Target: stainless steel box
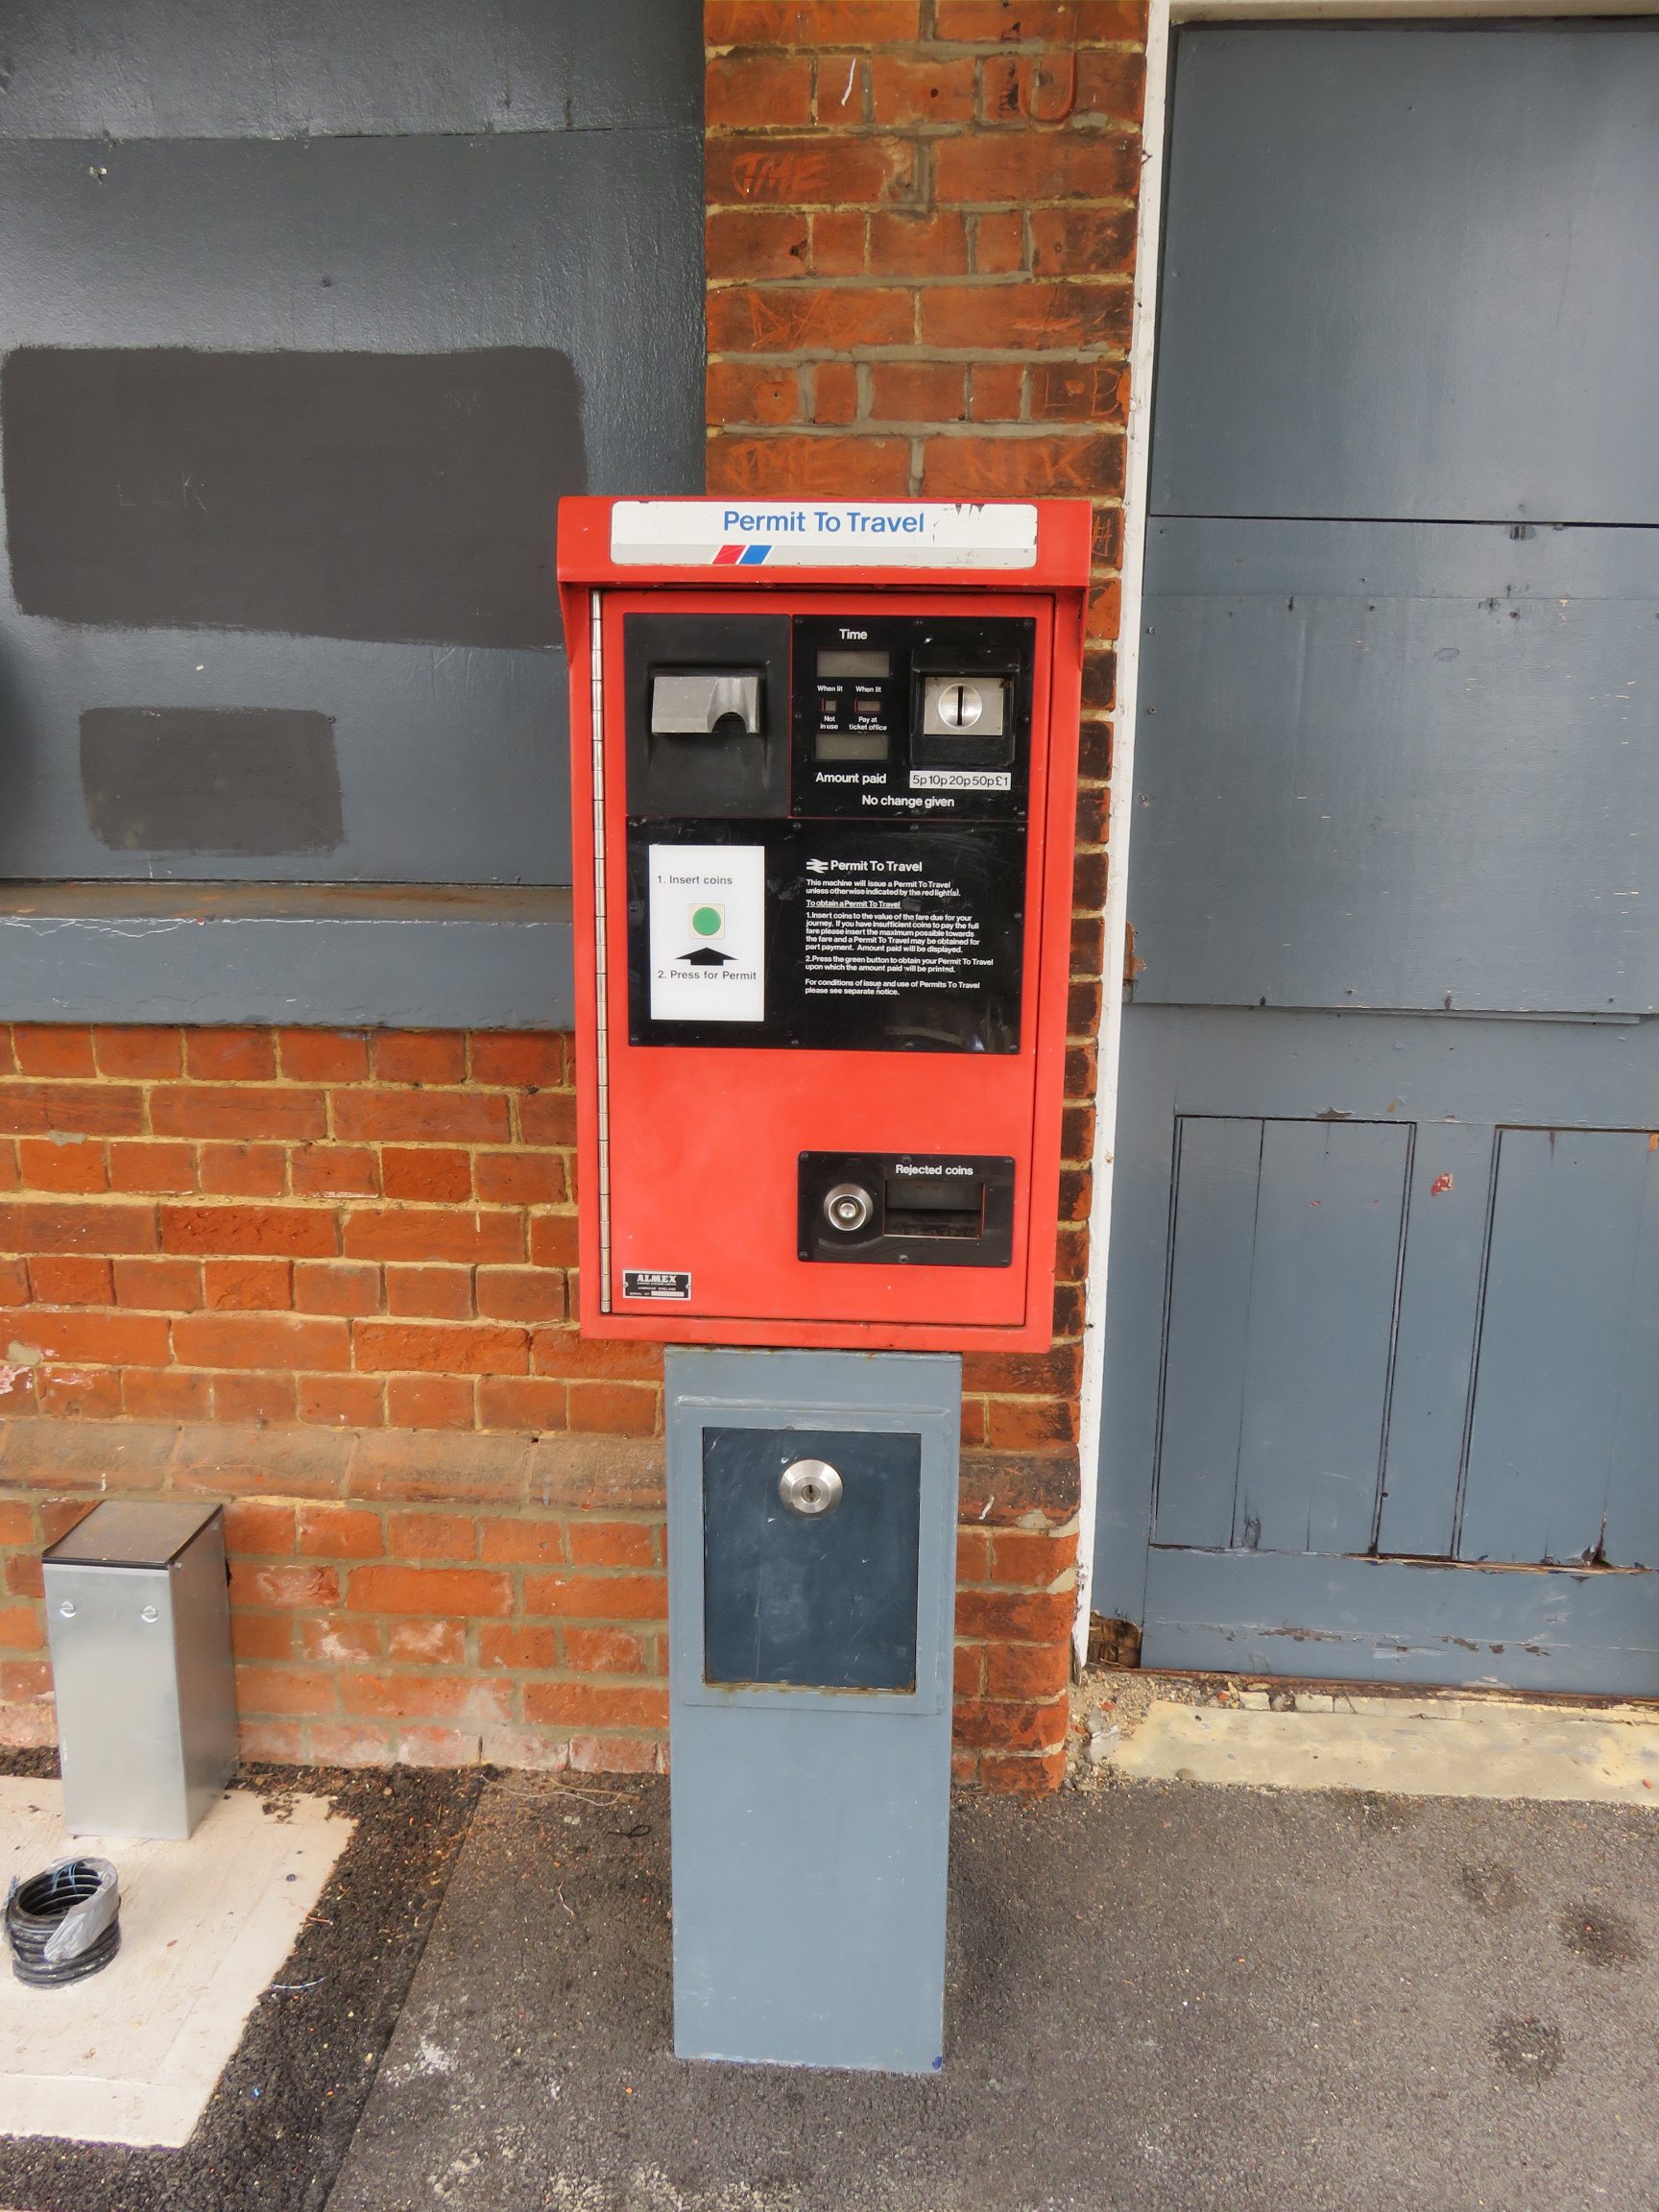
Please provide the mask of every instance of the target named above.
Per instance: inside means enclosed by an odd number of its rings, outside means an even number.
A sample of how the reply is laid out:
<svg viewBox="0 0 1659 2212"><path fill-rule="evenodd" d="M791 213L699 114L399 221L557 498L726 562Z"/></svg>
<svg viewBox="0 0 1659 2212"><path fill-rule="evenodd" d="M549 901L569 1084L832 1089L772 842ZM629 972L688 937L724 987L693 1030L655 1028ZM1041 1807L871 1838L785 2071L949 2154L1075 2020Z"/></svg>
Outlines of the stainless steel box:
<svg viewBox="0 0 1659 2212"><path fill-rule="evenodd" d="M211 1806L234 1768L237 1741L222 1506L199 1502L156 1503L103 1502L44 1553L43 1570L67 1826L72 1833L164 1839L185 1839Z"/></svg>

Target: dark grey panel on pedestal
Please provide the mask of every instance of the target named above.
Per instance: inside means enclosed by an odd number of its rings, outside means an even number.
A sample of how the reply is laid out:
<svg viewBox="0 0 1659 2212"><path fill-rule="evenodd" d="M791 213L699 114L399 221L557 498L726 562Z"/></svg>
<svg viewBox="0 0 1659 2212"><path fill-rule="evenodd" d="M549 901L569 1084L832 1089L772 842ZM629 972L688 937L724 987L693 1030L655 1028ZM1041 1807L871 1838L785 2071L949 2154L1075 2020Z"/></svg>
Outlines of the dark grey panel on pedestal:
<svg viewBox="0 0 1659 2212"><path fill-rule="evenodd" d="M921 1454L919 1437L835 1430L709 1428L704 1430L705 1680L731 1684L766 1683L855 1690L912 1690L916 1683ZM845 1488L833 1510L807 1517L788 1509L779 1484L790 1464L819 1458L837 1470Z"/></svg>

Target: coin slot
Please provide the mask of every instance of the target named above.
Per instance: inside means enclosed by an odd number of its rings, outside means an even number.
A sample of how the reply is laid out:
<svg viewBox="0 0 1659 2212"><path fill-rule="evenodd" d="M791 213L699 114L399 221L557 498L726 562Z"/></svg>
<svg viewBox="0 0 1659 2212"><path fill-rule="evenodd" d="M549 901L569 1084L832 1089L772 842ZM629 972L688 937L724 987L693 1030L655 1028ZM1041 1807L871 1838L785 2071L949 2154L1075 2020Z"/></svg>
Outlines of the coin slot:
<svg viewBox="0 0 1659 2212"><path fill-rule="evenodd" d="M1006 681L998 675L955 673L924 677L922 733L930 735L954 735L972 733L979 736L1002 735L1005 727Z"/></svg>
<svg viewBox="0 0 1659 2212"><path fill-rule="evenodd" d="M927 673L921 678L920 717L912 738L911 766L922 769L1000 769L1012 766L1015 751L1015 728L1009 709L1011 677L986 672Z"/></svg>

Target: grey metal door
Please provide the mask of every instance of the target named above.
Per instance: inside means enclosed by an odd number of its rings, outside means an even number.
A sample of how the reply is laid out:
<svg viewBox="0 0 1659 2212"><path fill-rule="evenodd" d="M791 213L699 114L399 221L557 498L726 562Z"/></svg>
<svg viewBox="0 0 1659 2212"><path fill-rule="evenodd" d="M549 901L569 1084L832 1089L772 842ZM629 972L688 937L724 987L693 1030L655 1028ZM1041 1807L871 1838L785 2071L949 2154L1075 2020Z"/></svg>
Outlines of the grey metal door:
<svg viewBox="0 0 1659 2212"><path fill-rule="evenodd" d="M1650 374L1659 320L1659 26L1628 25L1191 27L1176 52L1129 888L1140 971L1125 1023L1109 1285L1095 1611L1143 1620L1146 1663L1659 1695L1659 437Z"/></svg>

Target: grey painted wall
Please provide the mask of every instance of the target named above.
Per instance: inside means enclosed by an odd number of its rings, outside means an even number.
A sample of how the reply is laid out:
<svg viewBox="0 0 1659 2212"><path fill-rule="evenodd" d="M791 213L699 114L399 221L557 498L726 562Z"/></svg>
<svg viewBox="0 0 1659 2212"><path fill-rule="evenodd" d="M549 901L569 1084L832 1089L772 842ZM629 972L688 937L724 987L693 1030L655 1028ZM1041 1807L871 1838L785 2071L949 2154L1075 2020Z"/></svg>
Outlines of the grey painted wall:
<svg viewBox="0 0 1659 2212"><path fill-rule="evenodd" d="M568 1028L573 1015L570 892L558 888L435 887L232 885L17 885L0 904L0 969L10 1020L50 1023L108 1018L132 1023L230 1023L263 1020L298 1025Z"/></svg>
<svg viewBox="0 0 1659 2212"><path fill-rule="evenodd" d="M1659 434L1648 366L1659 303L1659 141L1652 111L1659 24L1189 26L1177 39L1150 507L1162 515L1645 524L1659 502Z"/></svg>
<svg viewBox="0 0 1659 2212"><path fill-rule="evenodd" d="M1131 909L1136 927L1139 1002L1546 1012L1648 1012L1659 1008L1659 750L1652 741L1659 688L1659 532L1649 529L1220 518L1156 518L1148 534Z"/></svg>
<svg viewBox="0 0 1659 2212"><path fill-rule="evenodd" d="M0 23L0 350L99 348L117 385L121 349L289 356L248 417L254 449L280 421L283 377L327 375L326 355L349 354L358 386L381 355L401 391L417 355L435 361L433 391L473 380L486 419L473 451L508 475L520 458L547 511L543 543L528 544L521 500L512 545L464 548L439 592L346 586L375 559L375 532L319 531L317 565L342 562L338 610L307 597L286 520L234 454L234 417L198 482L182 445L180 500L215 510L181 525L115 438L103 440L105 481L66 488L50 581L9 557L0 601L0 910L7 878L310 883L319 917L335 915L333 883L558 885L568 882L565 665L552 607L553 512L560 490L693 492L702 484L701 36L697 11L671 0L369 1L344 12L322 1L45 1ZM237 749L258 709L321 718L332 736L333 766L305 757L319 805L289 808L297 832L225 818L260 807L261 775ZM60 1004L86 1016L133 1018L127 1001L32 925L0 938L0 1019ZM201 750L204 709L228 711L213 767L225 789L149 837L167 782L159 739L110 766L107 719L84 745L82 717L136 709ZM395 408L366 410L393 426L357 472L367 487L429 472L388 510L381 546L390 567L412 562L410 518L431 517L437 546L451 510L416 405L397 443ZM384 987L403 1019L460 1020L448 992L420 1011L431 929L409 924L343 995L356 1003ZM247 935L222 947L208 1019L303 1019L267 962L243 966ZM503 928L479 1005L549 1007L567 988L524 965L531 932ZM129 563L172 564L192 589L136 594L109 567L117 536ZM211 541L235 546L242 570L234 591L203 590ZM33 547L51 540L49 468L28 482ZM73 575L75 529L105 542L105 574ZM138 498L138 520L122 534L89 527L100 508ZM28 472L9 441L9 500ZM165 940L149 931L144 958L167 966ZM528 392L559 416L530 422ZM145 998L169 1000L164 972Z"/></svg>

